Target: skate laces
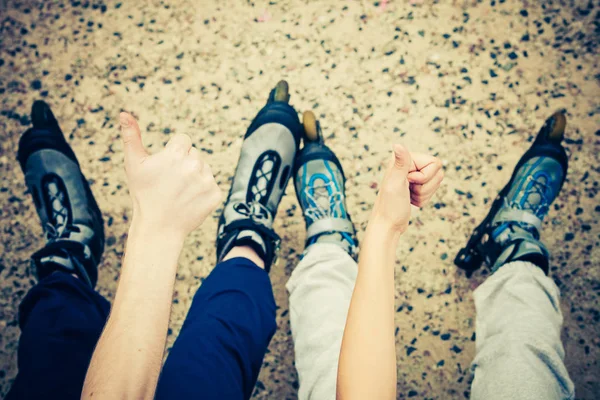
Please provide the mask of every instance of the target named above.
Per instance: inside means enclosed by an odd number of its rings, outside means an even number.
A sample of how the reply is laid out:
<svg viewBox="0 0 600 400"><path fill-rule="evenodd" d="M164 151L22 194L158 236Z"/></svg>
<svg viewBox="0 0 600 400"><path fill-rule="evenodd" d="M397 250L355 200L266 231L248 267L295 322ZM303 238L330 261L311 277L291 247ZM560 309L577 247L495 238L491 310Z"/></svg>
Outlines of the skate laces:
<svg viewBox="0 0 600 400"><path fill-rule="evenodd" d="M65 240L79 242L87 247L87 243L92 238L93 234L92 229L84 225L73 224L63 225L57 227L49 223L46 224L45 235L46 239L50 244L61 240Z"/></svg>
<svg viewBox="0 0 600 400"><path fill-rule="evenodd" d="M80 231L78 227L72 226L68 227L67 225L61 225L55 226L50 223L46 223L45 235L47 241L56 241L57 239L64 238L70 236L71 229L74 232L78 232Z"/></svg>
<svg viewBox="0 0 600 400"><path fill-rule="evenodd" d="M236 212L251 219L251 220L255 222L263 225L268 226L272 218L271 213L266 206L261 203L257 201L245 202L239 202L233 203L233 207Z"/></svg>
<svg viewBox="0 0 600 400"><path fill-rule="evenodd" d="M50 222L46 223L45 230L46 241L53 242L62 239L72 239L78 241L82 241L82 229L78 226L69 223L70 221L67 196L65 192L64 185L58 177L54 176L44 183L44 189L47 197L46 200L50 208L49 213Z"/></svg>
<svg viewBox="0 0 600 400"><path fill-rule="evenodd" d="M338 209L343 209L343 204L345 197L342 193L331 189L336 189L333 182L320 185L304 188L304 193L308 200L308 205L305 210L304 213L306 217L311 219L311 222L326 218L337 218L336 211ZM322 203L327 203L329 207L324 207ZM321 199L325 200L322 202Z"/></svg>
<svg viewBox="0 0 600 400"><path fill-rule="evenodd" d="M70 271L76 271L75 266L92 261L92 253L88 243L93 236L93 231L88 227L84 225L65 225L57 227L49 223L47 223L45 229L47 244L41 249L32 254L32 260L38 267L49 262L55 265L60 265ZM90 280L87 276L84 280Z"/></svg>
<svg viewBox="0 0 600 400"><path fill-rule="evenodd" d="M549 193L551 193L551 188L548 184L535 180L530 176L527 178L532 182L531 189L525 193L526 199L524 207L527 207L533 211L538 217L543 218L549 210L550 199L549 201ZM540 196L540 200L538 204L532 203L528 200L532 194L536 194Z"/></svg>
<svg viewBox="0 0 600 400"><path fill-rule="evenodd" d="M527 176L527 185L528 189L523 193L524 200L522 205L515 201L509 202L506 198L505 201L510 208L529 211L536 215L538 218L543 219L549 210L550 199L549 198L552 192L552 188L549 184L538 181L540 180L536 180L531 176ZM530 200L535 195L539 196L539 201L535 202Z"/></svg>

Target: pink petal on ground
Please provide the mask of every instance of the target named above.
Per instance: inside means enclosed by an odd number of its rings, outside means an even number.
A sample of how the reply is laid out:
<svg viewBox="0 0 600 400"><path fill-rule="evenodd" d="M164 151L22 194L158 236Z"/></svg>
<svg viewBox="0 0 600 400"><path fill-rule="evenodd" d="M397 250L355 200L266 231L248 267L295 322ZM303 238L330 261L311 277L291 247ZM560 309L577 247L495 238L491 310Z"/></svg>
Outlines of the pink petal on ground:
<svg viewBox="0 0 600 400"><path fill-rule="evenodd" d="M382 12L383 11L386 9L388 2L388 0L382 0L380 4L380 8Z"/></svg>
<svg viewBox="0 0 600 400"><path fill-rule="evenodd" d="M257 18L257 21L260 22L269 22L267 21L271 20L271 15L265 10L262 15Z"/></svg>

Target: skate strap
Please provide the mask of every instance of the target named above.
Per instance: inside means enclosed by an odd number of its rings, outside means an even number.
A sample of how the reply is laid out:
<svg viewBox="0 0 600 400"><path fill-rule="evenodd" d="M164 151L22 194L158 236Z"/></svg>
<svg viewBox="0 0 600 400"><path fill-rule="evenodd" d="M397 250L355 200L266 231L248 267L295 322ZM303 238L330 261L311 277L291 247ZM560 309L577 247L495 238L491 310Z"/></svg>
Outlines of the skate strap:
<svg viewBox="0 0 600 400"><path fill-rule="evenodd" d="M352 222L347 219L343 218L325 218L316 221L309 226L307 232L307 238L309 239L317 235L328 232L341 232L350 234L354 234L354 228Z"/></svg>
<svg viewBox="0 0 600 400"><path fill-rule="evenodd" d="M261 237L265 245L264 254L260 254L265 264L265 270L269 272L271 265L276 262L280 246L280 239L273 229L266 226L251 219L241 219L232 222L224 227L221 233L218 234L217 241L217 262L221 262L226 254L236 245L249 245L258 251L258 247L252 246L252 236L248 236L238 240L239 233L243 231L252 231Z"/></svg>
<svg viewBox="0 0 600 400"><path fill-rule="evenodd" d="M523 223L531 225L536 228L538 232L541 230L542 220L540 219L532 213L527 211L514 208L504 208L494 219L494 223L510 222L514 222Z"/></svg>
<svg viewBox="0 0 600 400"><path fill-rule="evenodd" d="M276 242L280 240L279 236L275 232L272 228L270 228L263 224L257 222L252 219L246 218L236 220L225 226L223 235L226 235L227 233L234 232L238 233L243 230L251 230L255 231L261 235L263 239L272 241Z"/></svg>
<svg viewBox="0 0 600 400"><path fill-rule="evenodd" d="M59 239L48 244L43 248L34 253L31 257L32 265L35 266L38 277L40 280L49 275L54 271L61 270L69 273L73 273L93 288L95 285L97 277L94 273L95 271L95 263L92 259L91 252L88 246L82 243L76 241L64 239Z"/></svg>
<svg viewBox="0 0 600 400"><path fill-rule="evenodd" d="M514 261L528 261L533 263L542 269L547 276L549 268L549 252L545 245L538 240L532 238L531 235L525 234L516 234L511 237L510 241L504 244L502 251L491 266L492 273L496 272L501 266Z"/></svg>

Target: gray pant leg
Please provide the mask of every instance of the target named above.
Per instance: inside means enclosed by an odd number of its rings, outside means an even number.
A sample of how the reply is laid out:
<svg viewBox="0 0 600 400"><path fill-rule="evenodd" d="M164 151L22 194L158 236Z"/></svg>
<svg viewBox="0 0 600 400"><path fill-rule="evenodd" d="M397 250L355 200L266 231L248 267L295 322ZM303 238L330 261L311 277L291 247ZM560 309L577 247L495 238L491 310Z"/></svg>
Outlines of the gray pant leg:
<svg viewBox="0 0 600 400"><path fill-rule="evenodd" d="M472 399L511 399L542 400L574 398L574 386L564 365L564 351L560 337L561 328L563 320L559 305L559 290L551 279L533 264L525 262L514 262L503 266L474 292L474 296L477 314L476 347L476 356L472 366L475 376L472 386Z"/></svg>
<svg viewBox="0 0 600 400"><path fill-rule="evenodd" d="M334 244L316 243L308 248L304 258L295 269L286 286L290 294L289 303L291 328L294 341L295 363L299 378L299 400L335 400L338 363L344 329L358 269L355 261L340 247Z"/></svg>

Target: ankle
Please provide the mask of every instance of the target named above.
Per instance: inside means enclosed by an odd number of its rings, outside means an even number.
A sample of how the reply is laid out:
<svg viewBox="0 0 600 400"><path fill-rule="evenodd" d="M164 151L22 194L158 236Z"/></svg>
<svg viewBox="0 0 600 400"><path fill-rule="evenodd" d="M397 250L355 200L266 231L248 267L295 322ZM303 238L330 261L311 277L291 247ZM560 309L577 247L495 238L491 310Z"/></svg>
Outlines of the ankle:
<svg viewBox="0 0 600 400"><path fill-rule="evenodd" d="M265 269L265 263L263 259L252 247L245 245L241 246L235 246L224 256L223 261L227 261L227 260L239 257L245 258L251 261L255 264L262 269Z"/></svg>
<svg viewBox="0 0 600 400"><path fill-rule="evenodd" d="M47 246L31 255L31 264L39 281L48 276L58 273L62 273L73 276L93 288L94 288L98 277L96 264L90 258L86 258L84 253L75 247L60 248L59 246Z"/></svg>
<svg viewBox="0 0 600 400"><path fill-rule="evenodd" d="M497 257L491 265L491 270L493 274L504 265L516 261L524 261L529 262L539 267L547 276L549 272L549 253L546 247L539 241L530 236L524 235L520 237L516 237L504 244Z"/></svg>
<svg viewBox="0 0 600 400"><path fill-rule="evenodd" d="M231 254L240 254L236 252L232 253L233 248L247 248L252 250L252 253L244 252L241 256L253 260L260 260L258 263L265 271L269 272L271 266L275 261L278 252L280 240L274 231L269 227L250 219L241 219L236 221L232 221L230 225L220 225L217 241L217 263L232 258ZM246 257L249 253L255 258Z"/></svg>
<svg viewBox="0 0 600 400"><path fill-rule="evenodd" d="M325 232L318 235L309 239L306 244L306 249L315 244L332 244L338 246L351 256L351 257L356 258L358 250L357 242L353 235L347 233L337 232Z"/></svg>

